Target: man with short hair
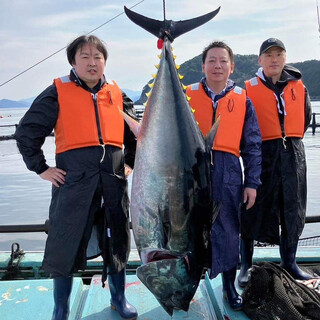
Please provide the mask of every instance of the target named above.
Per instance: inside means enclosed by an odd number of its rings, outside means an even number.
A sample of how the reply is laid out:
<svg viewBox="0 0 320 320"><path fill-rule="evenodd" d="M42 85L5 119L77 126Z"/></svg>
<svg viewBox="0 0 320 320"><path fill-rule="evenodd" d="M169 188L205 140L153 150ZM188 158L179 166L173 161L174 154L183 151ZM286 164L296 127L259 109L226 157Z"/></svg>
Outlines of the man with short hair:
<svg viewBox="0 0 320 320"><path fill-rule="evenodd" d="M79 270L84 270L86 266L86 259L102 255L104 263L102 278L102 285L108 277L111 296L111 307L118 312L123 319L137 319L137 310L125 299L125 269L130 249L129 217L127 187L125 168L129 173L133 166L136 146L136 139L124 121L119 109L134 116L135 112L131 100L122 92L114 81L107 81L104 75L105 66L108 54L104 45L100 39L92 35L88 36L83 35L71 42L67 48L67 58L72 67L70 75L54 79L54 83L39 95L20 122L15 135L18 147L28 168L53 184L49 218L50 224L42 268L53 277L55 306L52 320L64 320L68 318L69 310L69 300L72 287L72 274ZM42 147L46 137L54 130L55 134L56 152L56 167L47 166Z"/></svg>
<svg viewBox="0 0 320 320"><path fill-rule="evenodd" d="M205 75L200 81L187 87L187 96L191 98L189 102L193 110L194 115L200 129L204 136L208 133L216 119L220 116L220 122L211 151L211 175L213 199L220 207L218 215L212 226L211 233L211 243L212 247L209 277L212 279L222 272L223 295L233 310L242 310L242 299L236 290L235 285L236 274L239 257L239 208L242 200L249 209L255 202L257 188L260 184L261 160L261 138L258 124L254 109L244 90L236 85L229 77L234 72L234 56L231 48L222 41L214 41L203 50L202 57L202 70ZM240 162L241 155L244 165L244 180Z"/></svg>
<svg viewBox="0 0 320 320"><path fill-rule="evenodd" d="M257 115L262 137L262 169L261 180L262 184L257 191L257 198L255 204L251 209L242 209L241 236L241 270L238 280L239 286L245 286L249 278L248 269L252 266L253 240L280 245L281 266L287 270L295 279L308 280L311 276L299 268L296 263L296 253L298 241L304 226L306 211L307 190L306 175L306 163L304 147L302 139L311 119L311 105L308 93L301 79L301 73L295 68L286 64L286 48L281 40L274 38L269 38L262 43L259 53L259 62L261 66L255 77L245 82L247 93L255 108ZM279 223L281 227L281 236L279 236Z"/></svg>

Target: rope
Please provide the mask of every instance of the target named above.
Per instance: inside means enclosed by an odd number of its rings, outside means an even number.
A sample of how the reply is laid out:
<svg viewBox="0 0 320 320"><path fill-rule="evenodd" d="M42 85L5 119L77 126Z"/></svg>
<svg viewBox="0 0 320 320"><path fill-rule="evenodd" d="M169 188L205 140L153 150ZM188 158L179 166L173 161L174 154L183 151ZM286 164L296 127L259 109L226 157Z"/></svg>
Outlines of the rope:
<svg viewBox="0 0 320 320"><path fill-rule="evenodd" d="M2 278L2 280L6 280L15 279L19 276L19 267L22 260L25 254L23 250L20 250L20 246L19 243L13 243L11 247L11 253L10 260L6 269L6 273L5 274ZM15 262L13 261L17 259L18 259L17 262ZM15 248L16 246L16 250Z"/></svg>

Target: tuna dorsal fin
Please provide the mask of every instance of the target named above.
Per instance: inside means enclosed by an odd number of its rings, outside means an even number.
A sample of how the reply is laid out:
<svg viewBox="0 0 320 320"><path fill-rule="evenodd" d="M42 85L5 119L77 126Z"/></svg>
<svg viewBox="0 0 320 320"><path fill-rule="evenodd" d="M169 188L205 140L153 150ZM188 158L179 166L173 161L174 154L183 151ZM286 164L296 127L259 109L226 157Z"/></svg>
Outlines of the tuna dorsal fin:
<svg viewBox="0 0 320 320"><path fill-rule="evenodd" d="M154 35L158 38L163 40L166 35L172 43L175 38L191 30L196 28L212 19L219 12L220 8L201 16L192 19L180 21L167 20L161 21L149 18L145 16L139 14L129 9L124 6L124 10L129 19L133 21L133 22Z"/></svg>
<svg viewBox="0 0 320 320"><path fill-rule="evenodd" d="M219 115L212 127L205 137L205 143L208 150L211 150L216 133L220 122L220 115Z"/></svg>
<svg viewBox="0 0 320 320"><path fill-rule="evenodd" d="M135 136L136 137L138 137L140 131L141 123L140 123L136 120L124 112L119 108L119 111L122 115L124 119L128 125Z"/></svg>

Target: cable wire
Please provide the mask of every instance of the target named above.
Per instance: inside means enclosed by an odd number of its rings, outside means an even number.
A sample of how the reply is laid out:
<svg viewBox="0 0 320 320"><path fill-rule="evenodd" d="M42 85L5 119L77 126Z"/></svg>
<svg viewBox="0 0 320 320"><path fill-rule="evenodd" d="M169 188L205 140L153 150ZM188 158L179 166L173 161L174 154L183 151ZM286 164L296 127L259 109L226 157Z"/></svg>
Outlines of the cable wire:
<svg viewBox="0 0 320 320"><path fill-rule="evenodd" d="M67 46L64 47L56 51L45 58L43 59L19 73L11 78L0 84L0 88L1 87L15 79L33 68L55 55L63 50L65 50ZM84 35L88 35L100 28L106 24L112 21L117 18L123 14L124 14L124 11L122 12L110 19L104 23L95 28ZM143 0L141 0L129 8L131 9L143 2L145 1Z"/></svg>

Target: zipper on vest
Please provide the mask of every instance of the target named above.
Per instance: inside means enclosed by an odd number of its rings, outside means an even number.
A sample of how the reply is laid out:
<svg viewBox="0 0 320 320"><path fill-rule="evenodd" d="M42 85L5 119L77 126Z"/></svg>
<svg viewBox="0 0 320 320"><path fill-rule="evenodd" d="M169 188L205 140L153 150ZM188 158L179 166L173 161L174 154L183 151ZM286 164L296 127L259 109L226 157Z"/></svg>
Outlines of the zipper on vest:
<svg viewBox="0 0 320 320"><path fill-rule="evenodd" d="M98 135L99 143L100 145L104 145L104 142L102 136L100 122L98 109L97 98L97 94L91 93L94 105L96 120Z"/></svg>
<svg viewBox="0 0 320 320"><path fill-rule="evenodd" d="M212 101L213 103L213 114L211 127L215 122L216 120L216 113L218 105L218 101Z"/></svg>
<svg viewBox="0 0 320 320"><path fill-rule="evenodd" d="M97 98L97 94L95 94L91 93L94 104L96 120L98 134L99 142L100 146L103 148L103 152L102 157L100 161L100 163L102 163L105 157L105 145L102 136L100 122L99 114L98 109Z"/></svg>

